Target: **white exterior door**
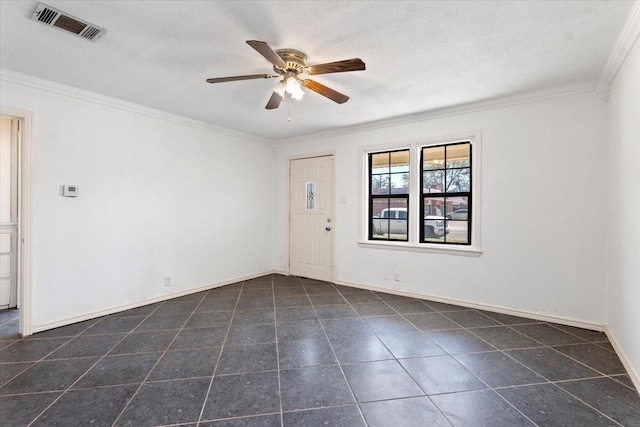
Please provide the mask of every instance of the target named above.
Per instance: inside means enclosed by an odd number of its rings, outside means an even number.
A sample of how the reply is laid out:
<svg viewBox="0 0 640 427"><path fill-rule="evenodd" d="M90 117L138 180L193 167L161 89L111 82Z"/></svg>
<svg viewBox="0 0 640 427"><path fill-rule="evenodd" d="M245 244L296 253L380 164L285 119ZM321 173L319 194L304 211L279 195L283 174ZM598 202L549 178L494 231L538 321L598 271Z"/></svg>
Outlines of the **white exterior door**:
<svg viewBox="0 0 640 427"><path fill-rule="evenodd" d="M19 120L2 117L0 123L0 310L17 306L17 298L18 216L17 206L18 200L18 185L17 181L19 124Z"/></svg>
<svg viewBox="0 0 640 427"><path fill-rule="evenodd" d="M323 156L311 158L290 160L290 169L289 187L290 195L289 218L289 274L327 281L332 281L333 241L333 156Z"/></svg>

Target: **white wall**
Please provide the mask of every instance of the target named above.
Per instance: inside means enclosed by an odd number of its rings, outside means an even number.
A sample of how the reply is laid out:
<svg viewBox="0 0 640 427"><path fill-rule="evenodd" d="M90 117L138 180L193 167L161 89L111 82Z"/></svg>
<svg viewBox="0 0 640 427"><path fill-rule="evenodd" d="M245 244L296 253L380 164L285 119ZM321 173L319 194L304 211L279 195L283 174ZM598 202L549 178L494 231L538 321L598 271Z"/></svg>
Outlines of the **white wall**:
<svg viewBox="0 0 640 427"><path fill-rule="evenodd" d="M640 209L640 43L637 39L635 43L611 85L609 108L610 131L609 158L610 179L608 183L609 205L608 217L610 225L608 229L607 320L609 331L628 361L637 385L640 386L640 294L640 225L638 221Z"/></svg>
<svg viewBox="0 0 640 427"><path fill-rule="evenodd" d="M70 96L39 88L3 80L1 105L34 112L34 174L32 199L33 265L33 328L84 315L228 280L271 271L272 217L273 148L267 144L181 123L168 116L135 113L119 105L119 101L111 99L102 104L99 97L90 94L86 97L70 89ZM79 198L62 198L60 186L64 184L76 184L80 190ZM164 287L164 276L173 276L173 287Z"/></svg>
<svg viewBox="0 0 640 427"><path fill-rule="evenodd" d="M605 296L605 223L611 223L604 215L608 182L606 171L606 114L604 102L592 92L539 101L335 136L318 137L298 143L280 145L276 154L276 220L274 262L275 270L285 270L286 247L285 232L287 156L332 150L336 152L336 196L345 196L347 204L336 204L335 230L337 279L341 281L402 290L554 316L602 325L605 320L604 300ZM364 248L359 247L360 147L422 138L426 139L478 129L482 131L482 254L479 258ZM400 283L382 278L385 270L400 270L402 278Z"/></svg>

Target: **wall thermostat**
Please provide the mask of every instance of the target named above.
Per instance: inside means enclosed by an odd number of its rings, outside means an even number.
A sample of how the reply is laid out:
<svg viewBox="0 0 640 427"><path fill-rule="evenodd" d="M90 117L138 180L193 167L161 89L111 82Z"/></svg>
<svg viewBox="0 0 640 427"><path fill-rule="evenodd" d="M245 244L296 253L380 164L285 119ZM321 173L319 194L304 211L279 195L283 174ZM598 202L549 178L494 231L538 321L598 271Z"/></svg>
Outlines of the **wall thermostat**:
<svg viewBox="0 0 640 427"><path fill-rule="evenodd" d="M79 187L75 185L63 185L63 196L68 197L77 197L79 194Z"/></svg>

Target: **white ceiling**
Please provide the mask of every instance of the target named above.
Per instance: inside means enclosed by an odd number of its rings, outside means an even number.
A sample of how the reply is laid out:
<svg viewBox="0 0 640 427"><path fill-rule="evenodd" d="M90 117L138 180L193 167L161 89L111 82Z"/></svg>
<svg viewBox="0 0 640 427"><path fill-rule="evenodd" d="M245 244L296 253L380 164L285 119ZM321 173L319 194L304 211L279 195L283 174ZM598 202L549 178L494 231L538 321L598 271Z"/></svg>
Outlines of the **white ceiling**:
<svg viewBox="0 0 640 427"><path fill-rule="evenodd" d="M28 19L38 2L1 0L0 5L0 67L125 100L265 138L277 140L508 95L595 80L599 77L634 2L630 1L336 1L44 1L49 5L108 30L108 34L93 43ZM273 49L294 48L306 52L309 65L357 57L366 63L367 71L314 76L316 80L352 98L341 106L308 90L303 100L282 104L278 110L264 110L276 79L249 80L209 85L205 78L273 72L270 64L244 42L251 39L267 41Z"/></svg>

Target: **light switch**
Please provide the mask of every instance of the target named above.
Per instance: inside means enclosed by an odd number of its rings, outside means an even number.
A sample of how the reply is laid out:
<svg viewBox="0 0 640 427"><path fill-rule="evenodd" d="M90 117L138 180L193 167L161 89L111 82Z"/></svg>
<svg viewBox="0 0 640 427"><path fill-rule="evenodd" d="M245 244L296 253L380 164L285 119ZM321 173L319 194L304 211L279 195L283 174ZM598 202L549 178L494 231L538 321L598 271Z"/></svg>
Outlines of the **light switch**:
<svg viewBox="0 0 640 427"><path fill-rule="evenodd" d="M346 196L342 195L340 195L339 198L339 204L346 204Z"/></svg>

